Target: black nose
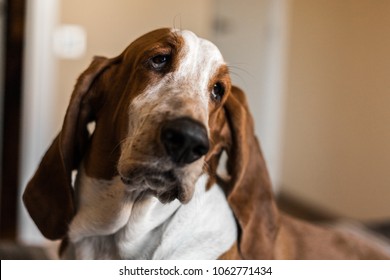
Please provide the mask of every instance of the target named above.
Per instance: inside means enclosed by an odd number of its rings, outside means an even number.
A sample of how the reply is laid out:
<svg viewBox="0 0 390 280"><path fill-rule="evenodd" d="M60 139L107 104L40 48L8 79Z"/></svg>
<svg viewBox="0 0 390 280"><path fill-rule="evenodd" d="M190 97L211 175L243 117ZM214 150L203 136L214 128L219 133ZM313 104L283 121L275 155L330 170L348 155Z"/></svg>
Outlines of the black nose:
<svg viewBox="0 0 390 280"><path fill-rule="evenodd" d="M161 141L164 146L167 153L175 163L182 165L191 163L197 160L208 152L209 148L209 143L206 128L201 124L189 118L178 118L164 123L161 130Z"/></svg>

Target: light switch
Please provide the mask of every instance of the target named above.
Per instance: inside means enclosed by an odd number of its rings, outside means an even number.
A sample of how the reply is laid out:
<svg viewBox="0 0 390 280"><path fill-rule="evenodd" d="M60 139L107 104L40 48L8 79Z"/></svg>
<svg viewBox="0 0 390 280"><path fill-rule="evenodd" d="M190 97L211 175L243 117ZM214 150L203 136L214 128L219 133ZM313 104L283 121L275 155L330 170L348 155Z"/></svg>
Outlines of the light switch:
<svg viewBox="0 0 390 280"><path fill-rule="evenodd" d="M61 25L54 30L53 44L54 52L59 58L66 59L77 59L81 57L85 54L86 50L87 42L87 37L85 29L81 26L77 25Z"/></svg>

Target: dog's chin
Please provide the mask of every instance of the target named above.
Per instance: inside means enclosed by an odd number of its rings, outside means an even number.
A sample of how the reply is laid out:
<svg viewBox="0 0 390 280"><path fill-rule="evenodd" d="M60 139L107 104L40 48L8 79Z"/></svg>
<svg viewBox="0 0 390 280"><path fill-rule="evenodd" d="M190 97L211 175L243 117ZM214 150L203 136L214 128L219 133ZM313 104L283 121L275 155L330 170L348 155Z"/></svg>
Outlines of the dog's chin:
<svg viewBox="0 0 390 280"><path fill-rule="evenodd" d="M121 176L121 180L126 186L129 191L138 191L150 194L156 197L161 203L166 204L171 202L177 198L182 204L188 203L192 198L194 190L193 186L185 183L185 180L178 178L174 171L164 171L154 170L147 168L135 168L127 173L127 176Z"/></svg>

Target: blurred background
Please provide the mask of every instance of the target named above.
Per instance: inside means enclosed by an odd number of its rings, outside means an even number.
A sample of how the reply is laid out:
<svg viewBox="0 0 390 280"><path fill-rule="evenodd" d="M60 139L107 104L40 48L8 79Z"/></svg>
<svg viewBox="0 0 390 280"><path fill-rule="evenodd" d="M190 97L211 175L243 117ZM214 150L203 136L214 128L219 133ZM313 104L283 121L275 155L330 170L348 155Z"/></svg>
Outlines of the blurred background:
<svg viewBox="0 0 390 280"><path fill-rule="evenodd" d="M18 243L36 246L49 243L43 239L21 204L20 197L27 182L34 172L44 152L60 129L71 92L78 76L88 65L94 55L116 56L132 41L146 32L162 27L172 27L191 30L216 44L220 49L231 69L233 81L247 93L255 120L257 134L261 142L280 207L296 215L309 220L344 219L357 221L386 233L390 222L390 1L382 0L191 0L82 0L0 0L0 84L1 202L0 206L1 244Z"/></svg>

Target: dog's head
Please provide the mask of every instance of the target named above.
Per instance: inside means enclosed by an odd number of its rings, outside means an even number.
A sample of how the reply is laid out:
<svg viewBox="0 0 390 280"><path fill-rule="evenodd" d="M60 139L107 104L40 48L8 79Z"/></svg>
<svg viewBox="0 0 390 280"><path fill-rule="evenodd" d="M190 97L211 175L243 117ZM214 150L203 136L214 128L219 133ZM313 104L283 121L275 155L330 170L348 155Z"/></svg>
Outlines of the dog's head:
<svg viewBox="0 0 390 280"><path fill-rule="evenodd" d="M164 203L177 199L184 203L191 199L196 181L203 172L209 172L211 181L216 180L215 171L222 151L226 150L229 158L228 167L231 176L226 191L234 211L245 218L247 213L240 213L237 204L246 203L246 198L254 196L240 190L238 186L255 183L250 172L259 166L252 160L257 156L261 157L253 132L253 125L243 93L231 85L228 68L216 46L188 31L179 31L161 28L137 39L120 56L110 59L97 57L78 80L70 101L61 131L44 156L38 169L26 188L23 199L29 212L43 234L50 239L63 238L75 213L74 194L71 182L71 172L79 168L82 163L88 177L110 180L118 175L129 192L150 193ZM87 125L94 122L95 126L93 133L88 133ZM249 150L254 148L254 154Z"/></svg>
<svg viewBox="0 0 390 280"><path fill-rule="evenodd" d="M181 31L159 30L146 35L133 43L125 52L123 56L126 65L132 65L133 69L128 71L130 75L128 85L124 91L126 107L121 113L121 117L124 121L126 133L121 137L121 150L117 165L117 170L123 181L129 188L139 191L144 190L152 193L163 202L168 202L177 198L184 204L191 199L195 182L204 170L205 156L213 145L209 130L213 127L213 117L221 110L230 90L230 79L227 67L217 47L208 41L199 38L189 31Z"/></svg>

